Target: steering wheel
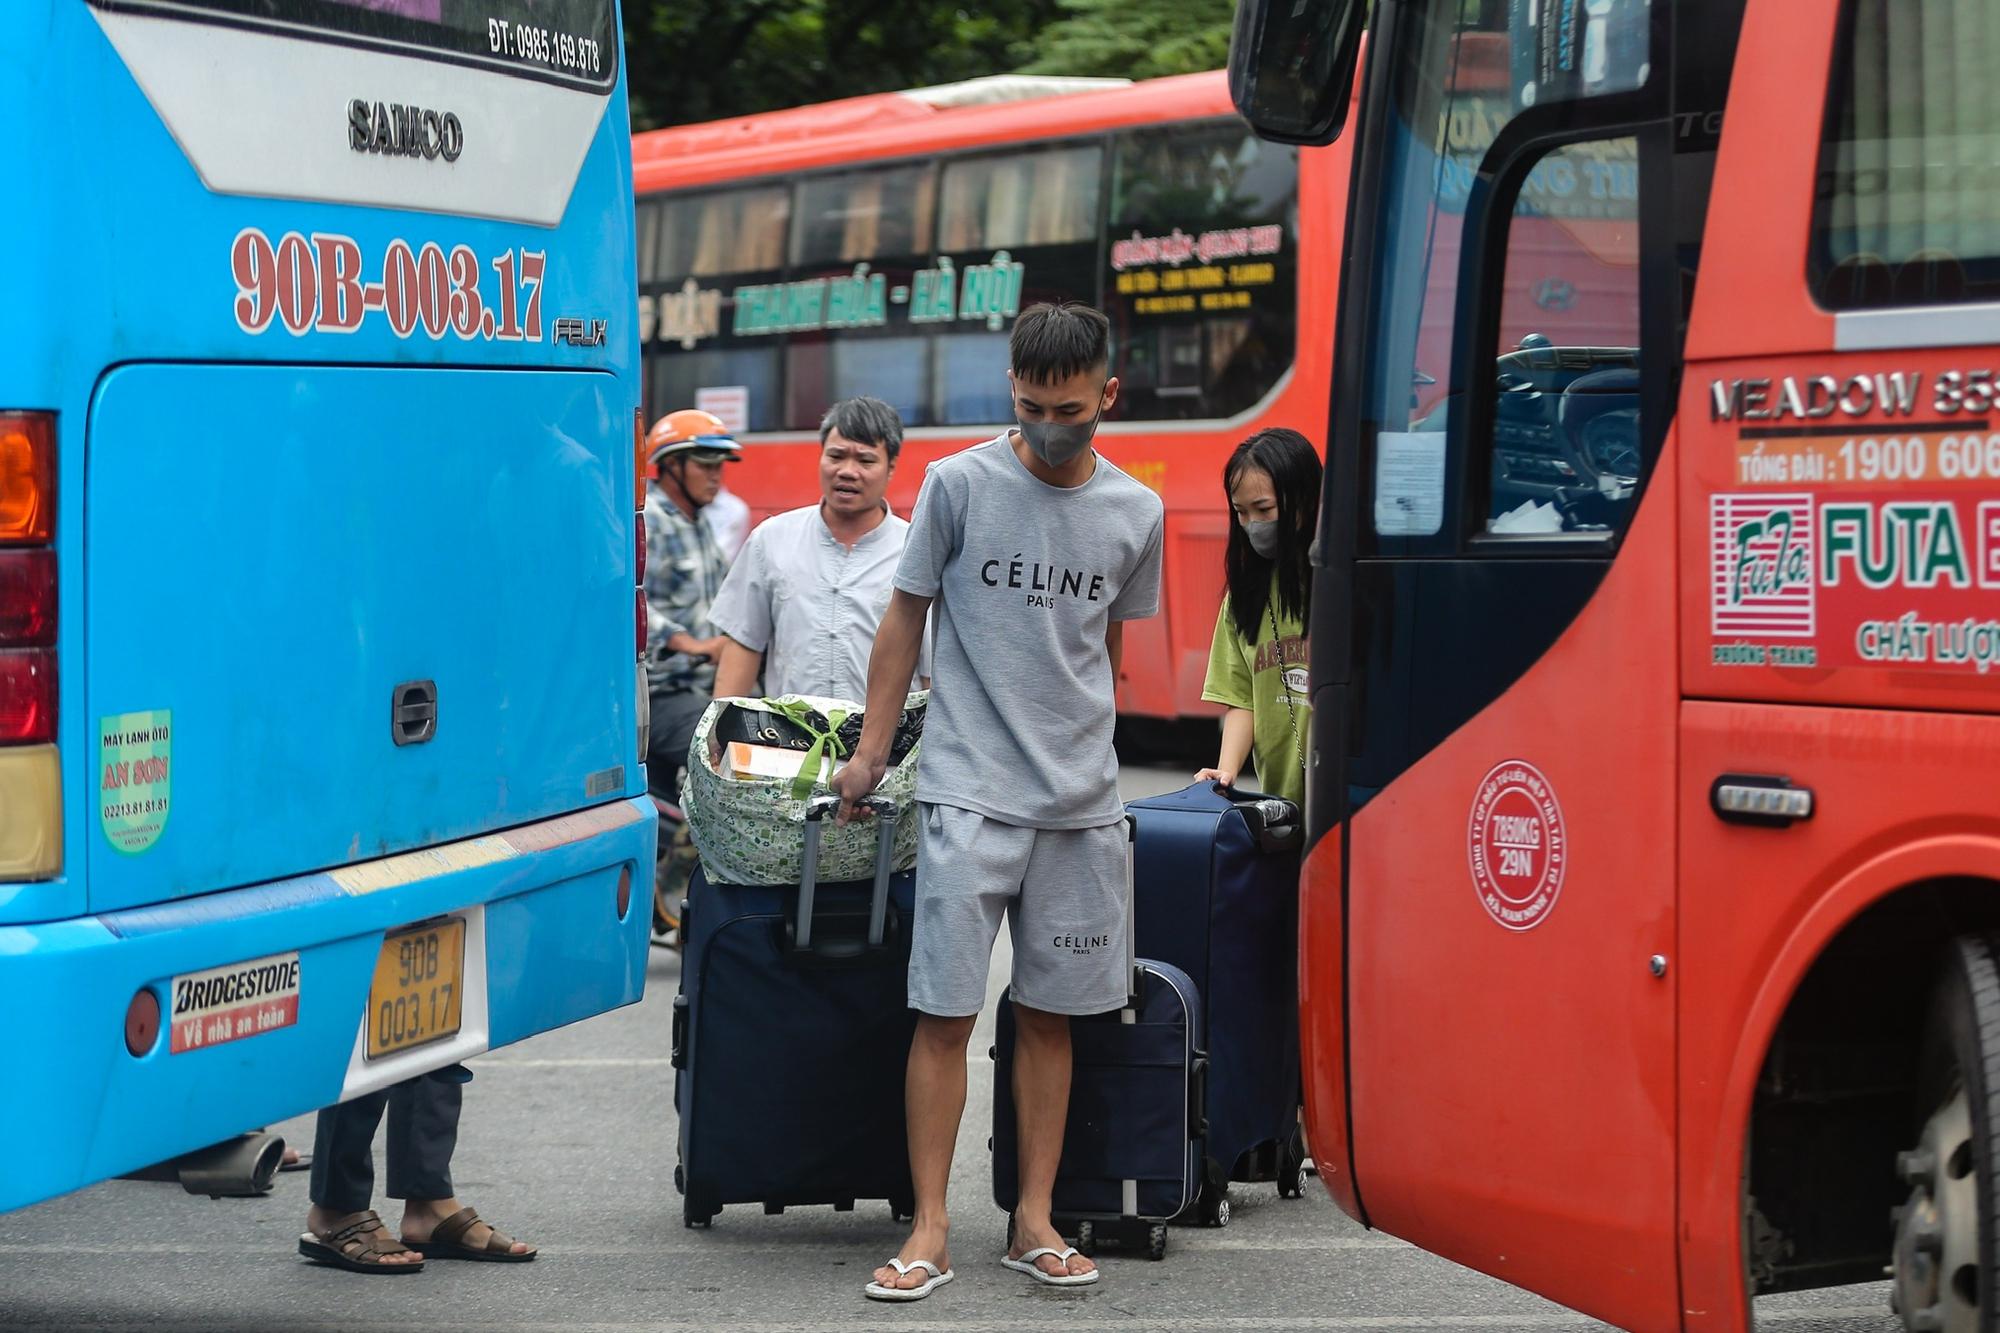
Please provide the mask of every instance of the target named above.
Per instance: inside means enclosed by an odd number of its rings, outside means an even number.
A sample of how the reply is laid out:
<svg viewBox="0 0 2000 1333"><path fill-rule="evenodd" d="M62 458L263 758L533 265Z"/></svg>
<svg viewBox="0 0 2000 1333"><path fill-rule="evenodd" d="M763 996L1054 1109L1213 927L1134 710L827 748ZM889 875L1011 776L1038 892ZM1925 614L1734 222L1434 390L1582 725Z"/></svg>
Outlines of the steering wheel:
<svg viewBox="0 0 2000 1333"><path fill-rule="evenodd" d="M1639 422L1640 372L1635 368L1619 367L1582 374L1565 386L1557 411L1563 430L1563 446L1586 476L1626 487L1636 483L1642 469Z"/></svg>

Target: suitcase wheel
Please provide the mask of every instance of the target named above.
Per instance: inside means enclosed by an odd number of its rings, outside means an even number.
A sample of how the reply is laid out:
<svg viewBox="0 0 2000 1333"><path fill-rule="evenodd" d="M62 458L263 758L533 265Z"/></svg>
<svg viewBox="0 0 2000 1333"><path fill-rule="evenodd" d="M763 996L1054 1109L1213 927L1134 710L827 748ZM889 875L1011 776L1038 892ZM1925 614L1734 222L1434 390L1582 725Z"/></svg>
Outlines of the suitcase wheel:
<svg viewBox="0 0 2000 1333"><path fill-rule="evenodd" d="M765 1215L770 1216L782 1215L784 1211L784 1205L780 1203L770 1202L763 1203L763 1210Z"/></svg>
<svg viewBox="0 0 2000 1333"><path fill-rule="evenodd" d="M1168 1228L1165 1223L1154 1223L1148 1227L1148 1260L1158 1261L1164 1259L1167 1247Z"/></svg>
<svg viewBox="0 0 2000 1333"><path fill-rule="evenodd" d="M1304 1197L1307 1176L1302 1134L1295 1129L1289 1140L1280 1147L1276 1174L1278 1191L1281 1198L1297 1200Z"/></svg>
<svg viewBox="0 0 2000 1333"><path fill-rule="evenodd" d="M1217 1228L1228 1227L1231 1215L1231 1203L1226 1190L1218 1190L1212 1188L1203 1192L1200 1208L1200 1216L1204 1225Z"/></svg>
<svg viewBox="0 0 2000 1333"><path fill-rule="evenodd" d="M677 1193L686 1195L684 1166L677 1163L674 1170L673 1182Z"/></svg>
<svg viewBox="0 0 2000 1333"><path fill-rule="evenodd" d="M899 1224L912 1222L914 1218L914 1201L909 1199L892 1199L887 1202L892 1220Z"/></svg>
<svg viewBox="0 0 2000 1333"><path fill-rule="evenodd" d="M1096 1226L1093 1222L1086 1220L1077 1222L1075 1240L1077 1251L1087 1257L1094 1257L1097 1244Z"/></svg>
<svg viewBox="0 0 2000 1333"><path fill-rule="evenodd" d="M715 1203L708 1197L709 1191L699 1186L686 1189L683 1206L684 1226L688 1228L708 1227L720 1209L720 1205Z"/></svg>
<svg viewBox="0 0 2000 1333"><path fill-rule="evenodd" d="M845 1199L847 1200L838 1201L833 1204L833 1208L835 1212L852 1212L856 1202L852 1199Z"/></svg>

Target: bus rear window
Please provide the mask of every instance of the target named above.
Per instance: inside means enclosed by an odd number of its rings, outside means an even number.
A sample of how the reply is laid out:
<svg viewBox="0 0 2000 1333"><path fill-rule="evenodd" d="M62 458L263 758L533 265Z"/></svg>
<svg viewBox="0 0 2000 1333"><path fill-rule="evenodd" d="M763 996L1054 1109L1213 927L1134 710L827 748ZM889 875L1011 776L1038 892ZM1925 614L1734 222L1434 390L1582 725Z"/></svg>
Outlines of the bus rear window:
<svg viewBox="0 0 2000 1333"><path fill-rule="evenodd" d="M500 69L523 76L607 91L614 83L621 38L615 26L613 0L89 0L94 5L188 21L270 30L274 35L303 36Z"/></svg>
<svg viewBox="0 0 2000 1333"><path fill-rule="evenodd" d="M2000 301L2000 194L1989 184L2000 139L1994 132L1989 70L2000 49L2000 32L1985 7L1946 0L1848 0L1829 95L1811 242L1811 277L1821 305L1833 310L1909 305Z"/></svg>
<svg viewBox="0 0 2000 1333"><path fill-rule="evenodd" d="M1116 138L1103 305L1113 324L1114 368L1122 384L1117 412L1122 420L1226 418L1248 410L1270 392L1293 363L1297 312L1297 149L1263 142L1234 119L1125 131Z"/></svg>

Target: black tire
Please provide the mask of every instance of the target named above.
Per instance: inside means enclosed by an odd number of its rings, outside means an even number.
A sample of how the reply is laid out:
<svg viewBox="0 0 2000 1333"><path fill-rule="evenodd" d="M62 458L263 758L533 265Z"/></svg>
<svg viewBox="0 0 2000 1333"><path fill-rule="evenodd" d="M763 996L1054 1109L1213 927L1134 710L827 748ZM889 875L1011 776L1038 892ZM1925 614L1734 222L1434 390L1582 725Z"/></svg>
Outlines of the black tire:
<svg viewBox="0 0 2000 1333"><path fill-rule="evenodd" d="M898 1198L887 1201L892 1221L899 1223L908 1223L914 1220L914 1200L904 1198Z"/></svg>
<svg viewBox="0 0 2000 1333"><path fill-rule="evenodd" d="M1924 1039L1916 1121L1917 1148L1898 1155L1898 1170L1912 1189L1907 1203L1896 1212L1891 1301L1910 1333L1975 1328L1981 1333L2000 1333L2000 1301L1996 1301L1996 1243L2000 1241L1995 1191L1996 1152L2000 1152L2000 941L1986 937L1961 937L1952 943L1934 996Z"/></svg>
<svg viewBox="0 0 2000 1333"><path fill-rule="evenodd" d="M708 1227L720 1209L720 1205L712 1201L707 1190L696 1184L686 1190L683 1207L684 1225L689 1228Z"/></svg>
<svg viewBox="0 0 2000 1333"><path fill-rule="evenodd" d="M1086 1257L1094 1257L1097 1246L1096 1226L1092 1221L1084 1220L1077 1223L1075 1235L1075 1241L1078 1252Z"/></svg>
<svg viewBox="0 0 2000 1333"><path fill-rule="evenodd" d="M673 1181L677 1193L682 1195L686 1194L685 1181L685 1173L683 1165L677 1163L674 1169Z"/></svg>
<svg viewBox="0 0 2000 1333"><path fill-rule="evenodd" d="M1149 1226L1147 1239L1149 1260L1158 1261L1165 1259L1168 1240L1168 1229L1166 1223L1154 1223Z"/></svg>

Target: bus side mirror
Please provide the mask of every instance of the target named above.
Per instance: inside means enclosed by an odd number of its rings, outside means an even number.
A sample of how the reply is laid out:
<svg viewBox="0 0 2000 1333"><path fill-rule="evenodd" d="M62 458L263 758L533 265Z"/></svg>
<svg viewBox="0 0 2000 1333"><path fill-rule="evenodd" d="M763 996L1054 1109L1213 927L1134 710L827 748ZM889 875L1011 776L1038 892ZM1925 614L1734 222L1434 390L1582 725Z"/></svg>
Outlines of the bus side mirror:
<svg viewBox="0 0 2000 1333"><path fill-rule="evenodd" d="M1344 130L1367 9L1366 0L1239 0L1232 34L1229 64L1230 93L1235 107L1261 137L1275 141L1317 146L1332 143Z"/></svg>

